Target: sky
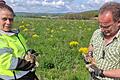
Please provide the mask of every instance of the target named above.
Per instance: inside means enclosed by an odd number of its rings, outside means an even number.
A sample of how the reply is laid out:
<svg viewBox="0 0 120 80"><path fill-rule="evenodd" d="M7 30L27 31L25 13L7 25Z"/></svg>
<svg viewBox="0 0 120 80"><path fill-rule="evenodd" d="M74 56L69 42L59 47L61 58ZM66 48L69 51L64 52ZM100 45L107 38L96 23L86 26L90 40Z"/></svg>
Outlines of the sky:
<svg viewBox="0 0 120 80"><path fill-rule="evenodd" d="M106 2L114 1L116 2L120 2L120 0L5 0L8 5L12 7L15 12L23 12L38 13L69 13L67 12L73 13L77 13L85 11L93 10L97 10Z"/></svg>

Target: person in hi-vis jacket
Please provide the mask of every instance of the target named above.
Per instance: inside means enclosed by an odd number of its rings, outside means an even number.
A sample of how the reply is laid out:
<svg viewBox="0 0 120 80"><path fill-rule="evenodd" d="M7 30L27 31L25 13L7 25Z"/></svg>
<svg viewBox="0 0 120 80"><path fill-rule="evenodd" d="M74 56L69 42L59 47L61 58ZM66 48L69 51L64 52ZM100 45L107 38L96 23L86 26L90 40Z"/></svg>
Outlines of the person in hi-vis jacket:
<svg viewBox="0 0 120 80"><path fill-rule="evenodd" d="M38 80L37 76L35 74L35 70L32 69L35 67L35 61L36 57L32 54L27 54L27 50L28 50L26 43L26 41L23 37L19 32L20 31L14 30L12 30L12 25L14 20L15 14L12 8L6 4L6 2L2 0L0 0L0 80Z"/></svg>

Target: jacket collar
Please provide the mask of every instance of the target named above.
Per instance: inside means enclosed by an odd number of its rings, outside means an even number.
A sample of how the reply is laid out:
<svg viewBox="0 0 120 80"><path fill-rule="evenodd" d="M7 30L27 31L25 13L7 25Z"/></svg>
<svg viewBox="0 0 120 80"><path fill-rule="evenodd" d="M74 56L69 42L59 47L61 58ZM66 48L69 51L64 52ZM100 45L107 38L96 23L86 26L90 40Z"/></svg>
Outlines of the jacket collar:
<svg viewBox="0 0 120 80"><path fill-rule="evenodd" d="M5 35L3 34L10 36L14 35L19 33L19 30L15 30L7 31L0 30L0 35Z"/></svg>

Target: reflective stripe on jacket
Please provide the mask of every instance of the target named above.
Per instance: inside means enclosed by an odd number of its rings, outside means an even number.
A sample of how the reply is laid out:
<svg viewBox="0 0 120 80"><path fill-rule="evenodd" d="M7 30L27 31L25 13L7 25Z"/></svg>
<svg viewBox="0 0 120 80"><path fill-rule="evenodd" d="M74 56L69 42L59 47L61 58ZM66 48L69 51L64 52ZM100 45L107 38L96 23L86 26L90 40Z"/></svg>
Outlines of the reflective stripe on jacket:
<svg viewBox="0 0 120 80"><path fill-rule="evenodd" d="M14 79L15 76L17 77L15 78L19 78L28 73L30 71L27 71L15 70L17 66L18 62L18 58L23 58L25 54L26 49L27 49L26 45L26 41L25 40L22 36L23 35L13 32L5 32L0 30L0 78L7 80ZM14 77L13 70L15 73L15 75ZM18 36L18 37L16 36L17 34ZM18 38L19 36L19 40Z"/></svg>

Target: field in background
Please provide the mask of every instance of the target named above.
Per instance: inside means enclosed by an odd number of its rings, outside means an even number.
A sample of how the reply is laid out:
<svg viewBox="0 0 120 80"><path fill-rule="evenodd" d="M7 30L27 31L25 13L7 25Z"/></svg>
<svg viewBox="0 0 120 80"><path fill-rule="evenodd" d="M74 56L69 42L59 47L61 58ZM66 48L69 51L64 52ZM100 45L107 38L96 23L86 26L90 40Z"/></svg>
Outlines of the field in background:
<svg viewBox="0 0 120 80"><path fill-rule="evenodd" d="M37 69L37 74L39 78L39 79L44 80L88 80L88 73L85 67L85 65L83 59L82 52L80 52L78 51L82 48L86 48L88 45L90 39L93 32L97 27L97 22L92 20L70 20L48 19L32 18L28 18L18 17L15 19L15 23L14 26L20 29L21 32L27 40L28 42L29 47L34 49L38 51L40 55L38 58L39 63L39 67Z"/></svg>

